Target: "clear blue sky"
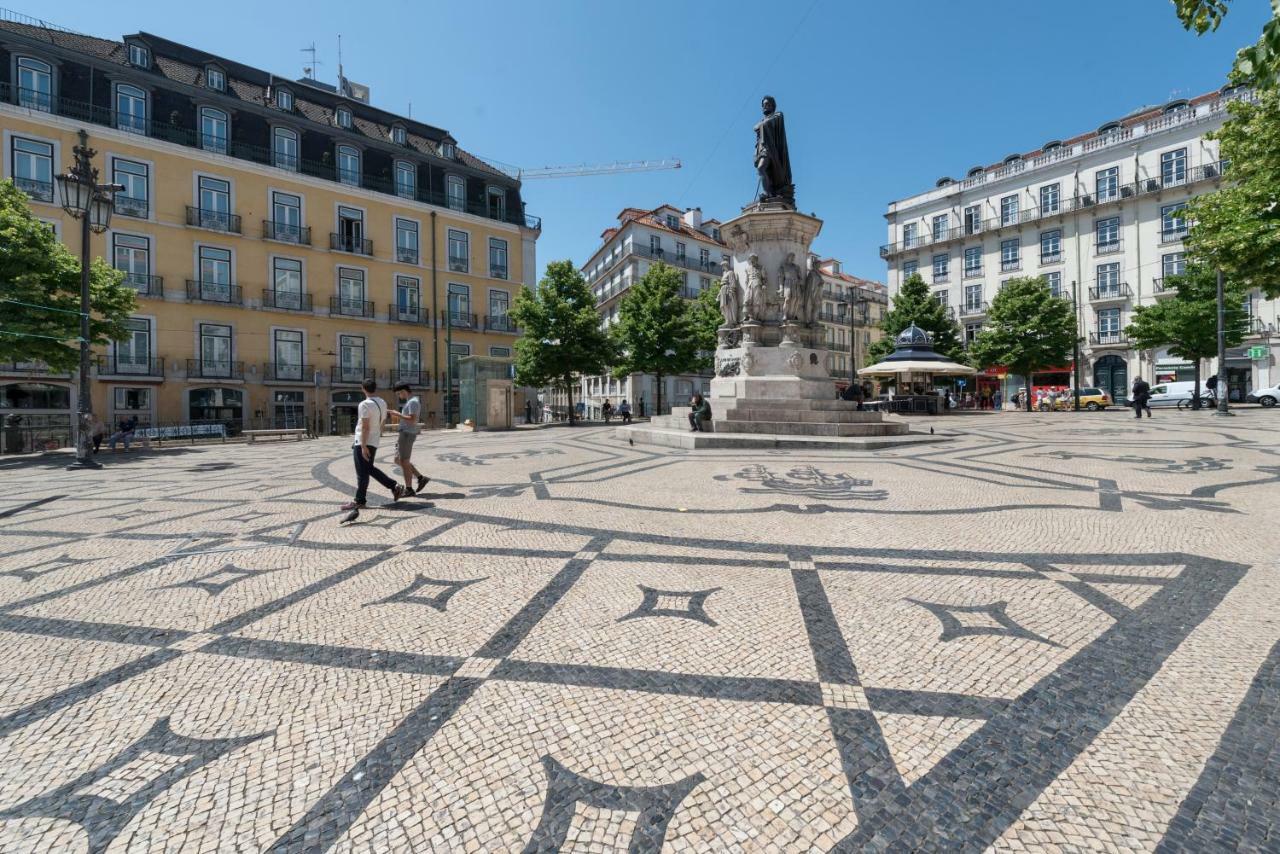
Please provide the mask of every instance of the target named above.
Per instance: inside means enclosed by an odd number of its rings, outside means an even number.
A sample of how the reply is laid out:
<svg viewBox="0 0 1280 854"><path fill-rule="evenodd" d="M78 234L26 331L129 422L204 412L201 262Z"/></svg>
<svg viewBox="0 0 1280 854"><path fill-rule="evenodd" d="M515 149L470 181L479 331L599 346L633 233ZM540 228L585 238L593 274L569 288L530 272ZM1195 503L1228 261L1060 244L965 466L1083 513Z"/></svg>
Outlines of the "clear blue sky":
<svg viewBox="0 0 1280 854"><path fill-rule="evenodd" d="M750 162L760 94L773 93L785 115L799 208L826 220L815 249L843 259L852 274L884 280L877 247L885 241L885 203L927 188L941 175L961 176L968 167L1096 127L1140 107L1221 87L1237 48L1256 39L1268 13L1266 0L1236 0L1220 32L1197 38L1181 29L1169 0L886 0L874 4L863 0L718 0L617 3L576 0L421 2L360 2L317 0L302 4L225 0L215 7L155 0L108 3L66 0L53 4L0 0L5 6L98 36L145 30L280 74L301 77L305 45L316 42L321 80L337 76L337 34L341 33L346 76L371 87L374 104L435 124L449 129L465 149L524 167L678 156L686 166L677 171L526 182L527 211L544 217L538 266L563 257L581 264L622 207L701 206L705 215L728 219L749 201L757 180Z"/></svg>

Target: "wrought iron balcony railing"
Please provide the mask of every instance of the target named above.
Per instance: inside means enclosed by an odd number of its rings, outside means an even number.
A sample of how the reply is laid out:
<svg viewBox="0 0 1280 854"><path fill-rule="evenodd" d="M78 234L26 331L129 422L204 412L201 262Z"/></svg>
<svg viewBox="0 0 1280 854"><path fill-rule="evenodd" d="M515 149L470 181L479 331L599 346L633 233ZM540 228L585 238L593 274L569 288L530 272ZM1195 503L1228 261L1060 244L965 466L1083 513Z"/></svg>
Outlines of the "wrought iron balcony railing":
<svg viewBox="0 0 1280 854"><path fill-rule="evenodd" d="M310 384L314 382L315 366L293 362L266 362L264 366L263 377L265 381L303 383Z"/></svg>
<svg viewBox="0 0 1280 854"><path fill-rule="evenodd" d="M26 177L14 177L13 181L16 187L34 200L49 202L54 201L54 186L52 181L47 181Z"/></svg>
<svg viewBox="0 0 1280 854"><path fill-rule="evenodd" d="M263 238L266 239L303 245L311 245L311 228L280 221L263 220Z"/></svg>
<svg viewBox="0 0 1280 854"><path fill-rule="evenodd" d="M99 375L106 376L125 376L155 378L164 378L164 358L135 357L130 355L111 352L98 358L97 363Z"/></svg>
<svg viewBox="0 0 1280 854"><path fill-rule="evenodd" d="M404 369L396 369L391 371L391 381L393 385L401 383L407 383L412 386L419 388L423 388L429 385L429 377L427 373L419 369L414 370Z"/></svg>
<svg viewBox="0 0 1280 854"><path fill-rule="evenodd" d="M133 288L140 296L161 297L163 293L163 277L131 272L124 272L123 284Z"/></svg>
<svg viewBox="0 0 1280 854"><path fill-rule="evenodd" d="M1098 346L1114 346L1127 344L1128 341L1127 334L1122 331L1101 331L1095 330L1089 333L1089 341L1091 345Z"/></svg>
<svg viewBox="0 0 1280 854"><path fill-rule="evenodd" d="M263 289L263 307L284 310L309 312L313 310L313 300L311 294L302 292L273 289Z"/></svg>
<svg viewBox="0 0 1280 854"><path fill-rule="evenodd" d="M1118 301L1131 298L1132 290L1126 282L1089 287L1088 291L1090 302L1097 302Z"/></svg>
<svg viewBox="0 0 1280 854"><path fill-rule="evenodd" d="M392 303L388 307L388 321L411 324L427 324L429 320L429 311L421 306L412 305L400 305Z"/></svg>
<svg viewBox="0 0 1280 854"><path fill-rule="evenodd" d="M239 215L223 211L186 206L186 224L189 226L230 233L241 234L241 219Z"/></svg>
<svg viewBox="0 0 1280 854"><path fill-rule="evenodd" d="M396 260L401 263L417 264L419 260L419 252L417 248L396 246Z"/></svg>
<svg viewBox="0 0 1280 854"><path fill-rule="evenodd" d="M347 234L330 233L330 250L340 251L369 256L373 255L373 241Z"/></svg>
<svg viewBox="0 0 1280 854"><path fill-rule="evenodd" d="M149 199L132 197L116 193L113 198L115 214L144 219L149 216Z"/></svg>
<svg viewBox="0 0 1280 854"><path fill-rule="evenodd" d="M188 300L233 304L242 304L242 288L232 284L197 280L186 280Z"/></svg>
<svg viewBox="0 0 1280 854"><path fill-rule="evenodd" d="M989 304L985 301L979 302L967 302L961 305L959 311L960 316L967 317L985 315L989 309Z"/></svg>
<svg viewBox="0 0 1280 854"><path fill-rule="evenodd" d="M351 365L333 364L330 371L330 382L334 384L360 384L365 378L376 376L376 371L372 366L364 365Z"/></svg>
<svg viewBox="0 0 1280 854"><path fill-rule="evenodd" d="M453 311L448 311L446 317L446 325L450 326L457 329L473 329L477 328L477 315L468 313Z"/></svg>
<svg viewBox="0 0 1280 854"><path fill-rule="evenodd" d="M344 297L330 297L330 314L351 317L374 318L374 302Z"/></svg>
<svg viewBox="0 0 1280 854"><path fill-rule="evenodd" d="M485 330L490 331L512 334L520 334L521 330L516 326L509 316L502 315L500 316L485 316Z"/></svg>
<svg viewBox="0 0 1280 854"><path fill-rule="evenodd" d="M187 359L186 364L188 377L207 379L243 379L244 362L215 359Z"/></svg>

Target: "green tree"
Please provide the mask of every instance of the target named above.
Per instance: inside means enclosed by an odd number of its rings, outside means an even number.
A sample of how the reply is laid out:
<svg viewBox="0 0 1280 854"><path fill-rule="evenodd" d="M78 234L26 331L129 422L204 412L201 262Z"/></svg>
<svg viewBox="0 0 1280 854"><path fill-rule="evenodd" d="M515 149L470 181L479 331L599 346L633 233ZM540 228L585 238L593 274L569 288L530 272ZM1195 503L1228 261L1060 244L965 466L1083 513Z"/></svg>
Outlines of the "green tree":
<svg viewBox="0 0 1280 854"><path fill-rule="evenodd" d="M612 351L608 336L601 327L593 296L585 280L570 260L550 262L536 291L522 289L510 313L514 322L523 329L523 335L516 343L516 381L523 385L536 386L551 385L565 391L568 400L570 425L574 422L573 384L575 375L602 373L610 362Z"/></svg>
<svg viewBox="0 0 1280 854"><path fill-rule="evenodd" d="M55 237L49 226L32 216L27 197L8 180L0 181L0 301L0 361L42 361L58 372L75 370L79 363L81 262ZM124 323L136 308L136 291L122 284L123 275L96 258L90 267L90 341L99 348L128 335Z"/></svg>
<svg viewBox="0 0 1280 854"><path fill-rule="evenodd" d="M1222 159L1229 162L1228 184L1218 191L1193 198L1184 214L1193 222L1185 243L1189 260L1208 270L1221 269L1232 284L1246 291L1257 288L1269 298L1280 297L1280 90L1261 91L1258 102L1236 101L1229 106L1233 118L1208 137L1219 140Z"/></svg>
<svg viewBox="0 0 1280 854"><path fill-rule="evenodd" d="M1024 377L1026 408L1031 409L1031 376L1036 370L1063 365L1070 360L1077 336L1075 313L1070 301L1053 295L1044 277L1019 277L1008 280L992 302L987 318L987 323L970 347L970 355L979 367L1005 366L1013 373Z"/></svg>
<svg viewBox="0 0 1280 854"><path fill-rule="evenodd" d="M612 329L617 359L614 365L614 376L620 378L635 373L650 373L655 375L657 388L655 414L662 413L662 389L664 377L696 370L700 367L702 343L693 321L689 303L680 294L685 275L679 270L658 261L628 291L621 303L617 322Z"/></svg>
<svg viewBox="0 0 1280 854"><path fill-rule="evenodd" d="M964 364L966 357L959 327L945 306L935 300L928 286L918 274L912 274L900 287L893 299L892 308L884 314L880 327L884 333L883 337L872 344L868 352L868 357L871 363L879 362L892 353L897 335L912 324L931 334L935 350L946 357Z"/></svg>
<svg viewBox="0 0 1280 854"><path fill-rule="evenodd" d="M1194 392L1192 408L1200 409L1201 364L1203 360L1217 356L1217 340L1216 272L1202 266L1190 265L1183 274L1169 277L1165 284L1176 289L1173 297L1134 309L1132 321L1125 330L1132 344L1139 349L1153 349L1167 347L1171 354L1191 361L1194 366ZM1227 290L1224 308L1224 323L1226 347L1238 346L1243 339L1247 315L1243 307L1243 291L1236 285Z"/></svg>
<svg viewBox="0 0 1280 854"><path fill-rule="evenodd" d="M1270 87L1274 87L1280 74L1280 0L1271 0L1272 17L1264 26L1260 37L1257 42L1238 51L1232 74L1232 81ZM1216 30L1229 10L1230 0L1174 0L1176 12L1185 29L1200 35Z"/></svg>
<svg viewBox="0 0 1280 854"><path fill-rule="evenodd" d="M715 352L718 345L717 331L724 321L719 306L719 293L722 282L717 278L712 286L702 291L689 305L690 321L699 356L697 370L713 369Z"/></svg>

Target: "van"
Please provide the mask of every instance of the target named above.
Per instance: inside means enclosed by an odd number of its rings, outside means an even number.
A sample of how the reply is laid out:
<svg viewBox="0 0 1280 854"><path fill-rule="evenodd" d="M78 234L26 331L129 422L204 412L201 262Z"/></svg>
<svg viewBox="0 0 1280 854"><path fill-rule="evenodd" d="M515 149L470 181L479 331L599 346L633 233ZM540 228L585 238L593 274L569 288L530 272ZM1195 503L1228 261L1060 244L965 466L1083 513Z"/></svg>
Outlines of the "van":
<svg viewBox="0 0 1280 854"><path fill-rule="evenodd" d="M1161 407L1175 407L1181 402L1192 400L1195 385L1194 381L1176 381L1163 383L1152 386L1149 404L1152 408ZM1201 387L1201 394L1205 395L1205 390L1202 382Z"/></svg>

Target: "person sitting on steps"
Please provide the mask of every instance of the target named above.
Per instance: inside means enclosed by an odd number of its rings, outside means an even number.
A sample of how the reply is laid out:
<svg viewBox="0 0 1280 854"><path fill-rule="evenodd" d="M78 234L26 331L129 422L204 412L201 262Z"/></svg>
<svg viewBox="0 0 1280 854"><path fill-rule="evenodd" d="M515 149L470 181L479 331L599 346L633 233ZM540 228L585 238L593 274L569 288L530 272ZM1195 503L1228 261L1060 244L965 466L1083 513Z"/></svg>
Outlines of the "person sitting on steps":
<svg viewBox="0 0 1280 854"><path fill-rule="evenodd" d="M688 415L691 432L706 432L706 425L702 422L710 422L712 415L711 407L700 393L694 393L691 402L691 411Z"/></svg>

